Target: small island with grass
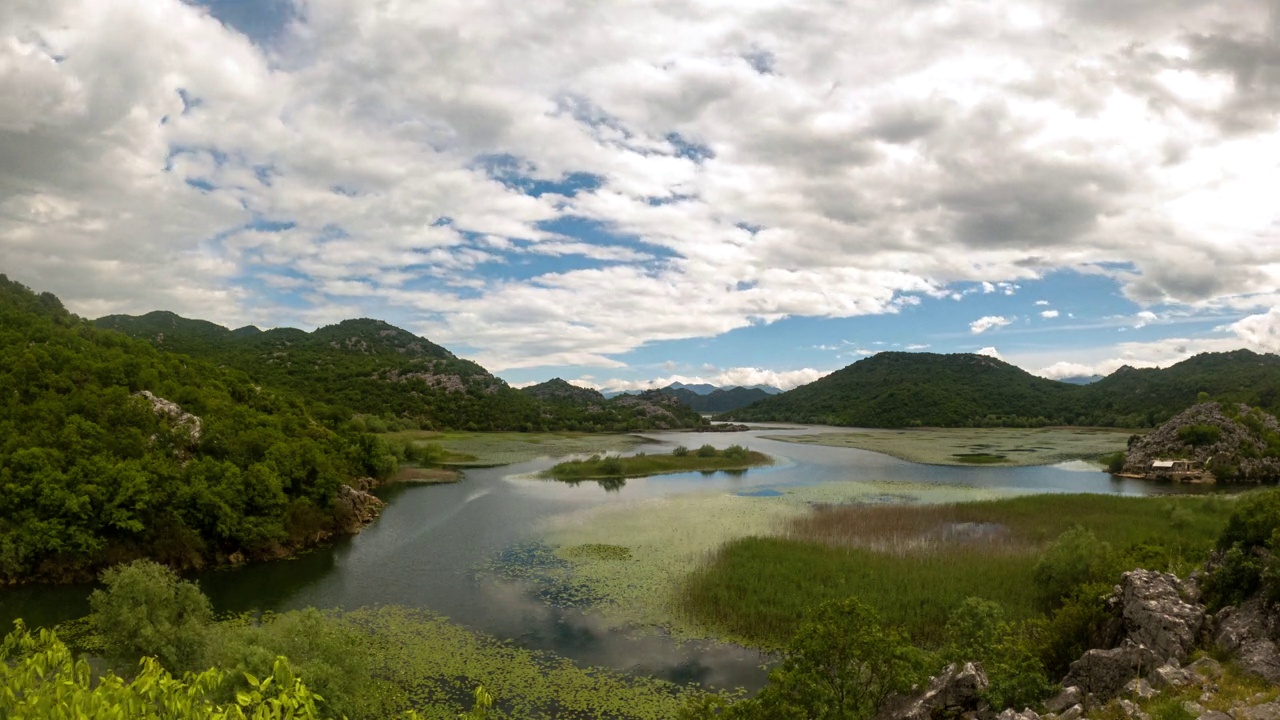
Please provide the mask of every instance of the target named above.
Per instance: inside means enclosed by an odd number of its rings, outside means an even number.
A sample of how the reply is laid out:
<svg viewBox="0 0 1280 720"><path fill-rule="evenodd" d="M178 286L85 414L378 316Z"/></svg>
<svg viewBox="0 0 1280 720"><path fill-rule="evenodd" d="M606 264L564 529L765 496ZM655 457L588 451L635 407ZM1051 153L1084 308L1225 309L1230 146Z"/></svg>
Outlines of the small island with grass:
<svg viewBox="0 0 1280 720"><path fill-rule="evenodd" d="M544 477L571 482L586 480L604 480L696 471L710 472L719 471L736 471L773 464L771 456L734 444L722 450L707 444L693 451L684 446L678 446L669 454L649 454L641 453L630 456L606 455L594 455L587 459L562 462L543 472Z"/></svg>

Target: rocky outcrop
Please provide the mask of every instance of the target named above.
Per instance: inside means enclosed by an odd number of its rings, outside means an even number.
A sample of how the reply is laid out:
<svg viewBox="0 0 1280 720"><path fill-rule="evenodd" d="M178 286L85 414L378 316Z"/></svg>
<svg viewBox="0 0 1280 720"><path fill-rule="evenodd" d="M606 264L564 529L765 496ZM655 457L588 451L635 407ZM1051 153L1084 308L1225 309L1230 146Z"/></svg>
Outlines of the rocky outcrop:
<svg viewBox="0 0 1280 720"><path fill-rule="evenodd" d="M339 517L344 519L347 532L357 532L360 528L374 520L380 513L384 505L383 501L365 490L356 488L349 485L343 485L339 487L335 501Z"/></svg>
<svg viewBox="0 0 1280 720"><path fill-rule="evenodd" d="M1280 423L1274 416L1242 404L1225 407L1214 401L1193 406L1132 443L1126 455L1123 473L1135 475L1150 475L1152 461L1163 459L1185 459L1204 469L1205 479L1214 479L1209 470L1216 468L1216 473L1236 479L1253 481L1280 478L1280 458L1264 457L1268 447L1263 433L1280 433ZM1214 428L1201 433L1197 429Z"/></svg>
<svg viewBox="0 0 1280 720"><path fill-rule="evenodd" d="M168 419L173 427L184 429L188 438L188 445L193 446L199 443L202 432L202 421L200 417L186 412L176 403L157 396L146 390L135 392L134 396L143 398L151 404L152 411L158 416Z"/></svg>
<svg viewBox="0 0 1280 720"><path fill-rule="evenodd" d="M1142 645L1127 640L1119 647L1105 650L1101 649L1090 650L1070 665L1069 673L1062 682L1063 687L1076 686L1093 703L1103 703L1119 695L1130 681L1163 664L1153 651Z"/></svg>
<svg viewBox="0 0 1280 720"><path fill-rule="evenodd" d="M916 695L891 697L877 716L877 720L940 720L944 718L954 718L986 708L982 696L990 683L980 663L966 663L962 666L954 664L950 665L939 675L931 678L925 689Z"/></svg>
<svg viewBox="0 0 1280 720"><path fill-rule="evenodd" d="M1184 584L1175 575L1139 569L1125 573L1108 603L1118 617L1123 638L1149 649L1161 660L1175 659L1182 662L1197 645L1206 618L1204 608L1195 602L1198 592L1193 585Z"/></svg>
<svg viewBox="0 0 1280 720"><path fill-rule="evenodd" d="M1216 617L1214 640L1219 647L1234 654L1241 668L1260 676L1274 684L1280 684L1280 646L1276 643L1280 635L1280 623L1274 608L1269 607L1263 596L1257 596L1236 607L1223 608Z"/></svg>

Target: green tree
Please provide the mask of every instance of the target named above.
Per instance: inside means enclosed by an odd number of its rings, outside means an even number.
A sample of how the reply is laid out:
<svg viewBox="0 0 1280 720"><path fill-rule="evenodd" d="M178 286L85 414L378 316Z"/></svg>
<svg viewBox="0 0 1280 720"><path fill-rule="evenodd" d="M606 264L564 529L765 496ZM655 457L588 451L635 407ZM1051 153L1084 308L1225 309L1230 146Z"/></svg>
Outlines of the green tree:
<svg viewBox="0 0 1280 720"><path fill-rule="evenodd" d="M1052 608L1073 595L1079 587L1088 583L1107 579L1112 566L1112 554L1110 545L1098 539L1092 531L1077 526L1062 533L1049 547L1035 566L1034 578L1041 603L1047 608Z"/></svg>
<svg viewBox="0 0 1280 720"><path fill-rule="evenodd" d="M151 561L140 560L104 571L100 577L106 589L94 591L90 597L91 617L104 642L107 655L115 661L134 662L145 656L154 656L167 668L174 671L193 669L201 658L212 615L210 602L194 583L181 580L169 569Z"/></svg>

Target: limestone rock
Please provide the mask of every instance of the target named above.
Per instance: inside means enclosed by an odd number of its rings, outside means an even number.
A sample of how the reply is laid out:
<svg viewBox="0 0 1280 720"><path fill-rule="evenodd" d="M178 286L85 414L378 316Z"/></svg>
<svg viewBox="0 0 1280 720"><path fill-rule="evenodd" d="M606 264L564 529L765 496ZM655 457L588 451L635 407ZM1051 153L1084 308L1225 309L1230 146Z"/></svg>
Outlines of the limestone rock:
<svg viewBox="0 0 1280 720"><path fill-rule="evenodd" d="M921 693L911 696L901 696L890 698L877 716L878 720L927 720L944 716L953 717L981 709L981 694L989 685L988 679L980 663L966 663L962 666L951 664L939 675L931 678L927 686Z"/></svg>
<svg viewBox="0 0 1280 720"><path fill-rule="evenodd" d="M356 531L362 526L370 522L378 516L384 504L380 499L364 490L359 490L347 485L341 485L338 490L336 503L349 519L349 530Z"/></svg>
<svg viewBox="0 0 1280 720"><path fill-rule="evenodd" d="M1125 685L1124 690L1129 695L1142 699L1149 699L1159 694L1145 679L1138 678L1130 681Z"/></svg>
<svg viewBox="0 0 1280 720"><path fill-rule="evenodd" d="M997 716L997 720L1041 720L1041 716L1029 708L1019 713L1011 708L1003 711Z"/></svg>
<svg viewBox="0 0 1280 720"><path fill-rule="evenodd" d="M1163 660L1171 659L1184 660L1194 647L1205 621L1205 613L1203 607L1183 600L1187 590L1175 575L1145 570L1135 570L1123 574L1117 593L1108 602L1118 611L1125 636L1137 644L1146 646Z"/></svg>
<svg viewBox="0 0 1280 720"><path fill-rule="evenodd" d="M1272 684L1280 684L1280 651L1275 640L1278 635L1277 620L1274 613L1269 611L1264 598L1258 596L1247 601L1238 607L1222 609L1216 619L1217 629L1214 639L1220 647L1235 654L1241 667L1248 672L1259 675Z"/></svg>
<svg viewBox="0 0 1280 720"><path fill-rule="evenodd" d="M1052 713L1062 713L1074 705L1082 703L1084 698L1083 693L1079 687L1073 686L1067 686L1058 695L1044 702L1044 706L1046 710Z"/></svg>
<svg viewBox="0 0 1280 720"><path fill-rule="evenodd" d="M1077 720L1084 715L1084 709L1082 704L1075 704L1065 711L1059 716L1059 720Z"/></svg>
<svg viewBox="0 0 1280 720"><path fill-rule="evenodd" d="M1280 703L1275 702L1271 702L1249 707L1242 708L1232 712L1236 720L1280 720Z"/></svg>
<svg viewBox="0 0 1280 720"><path fill-rule="evenodd" d="M1198 716L1198 720L1232 720L1231 715L1217 711L1208 711Z"/></svg>
<svg viewBox="0 0 1280 720"><path fill-rule="evenodd" d="M153 412L157 415L169 419L174 426L185 429L189 439L189 444L193 446L199 443L202 431L202 421L200 417L186 412L176 403L157 396L146 390L135 392L134 396L145 398L151 404Z"/></svg>
<svg viewBox="0 0 1280 720"><path fill-rule="evenodd" d="M1215 679L1221 676L1223 671L1222 666L1218 661L1206 656L1199 659L1187 666L1187 670L1202 678L1209 679Z"/></svg>
<svg viewBox="0 0 1280 720"><path fill-rule="evenodd" d="M1092 695L1098 703L1103 703L1117 696L1131 679L1140 677L1151 669L1161 664L1161 659L1148 648L1127 640L1119 647L1107 650L1094 649L1086 652L1082 657L1071 664L1069 673L1061 684L1065 686L1076 686L1087 696Z"/></svg>
<svg viewBox="0 0 1280 720"><path fill-rule="evenodd" d="M1126 717L1135 720L1150 720L1149 715L1142 710L1137 704L1130 700L1126 699L1119 699L1116 703L1116 705Z"/></svg>
<svg viewBox="0 0 1280 720"><path fill-rule="evenodd" d="M1148 678L1151 685L1157 689L1178 688L1189 685L1197 681L1201 677L1193 671L1179 667L1174 661L1152 671Z"/></svg>

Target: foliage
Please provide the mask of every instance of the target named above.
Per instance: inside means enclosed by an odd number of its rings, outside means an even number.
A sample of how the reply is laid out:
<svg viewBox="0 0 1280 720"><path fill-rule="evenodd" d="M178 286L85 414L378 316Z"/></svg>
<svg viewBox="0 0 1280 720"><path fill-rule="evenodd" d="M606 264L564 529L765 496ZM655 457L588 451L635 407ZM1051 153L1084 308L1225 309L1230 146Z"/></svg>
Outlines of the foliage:
<svg viewBox="0 0 1280 720"><path fill-rule="evenodd" d="M1178 429L1178 437L1183 443L1194 446L1208 446L1218 442L1221 437L1221 428L1215 425L1208 424L1185 425Z"/></svg>
<svg viewBox="0 0 1280 720"><path fill-rule="evenodd" d="M585 460L576 460L559 463L542 474L547 477L569 482L585 480L636 477L659 474L695 471L738 470L772 463L771 458L765 454L749 450L737 444L722 451L710 445L705 445L695 453L679 452L684 448L678 448L669 455L657 455L639 454L631 456L605 456L595 455Z"/></svg>
<svg viewBox="0 0 1280 720"><path fill-rule="evenodd" d="M943 653L948 662L960 663L974 661L982 663L990 683L986 696L994 708L1025 707L1034 704L1048 694L1050 687L1047 672L1022 626L1006 622L1003 608L998 604L981 598L970 597L954 610L945 629L946 644Z"/></svg>
<svg viewBox="0 0 1280 720"><path fill-rule="evenodd" d="M261 680L248 676L248 689L237 694L234 702L220 703L214 699L226 676L215 669L177 679L152 658L144 658L135 677L129 683L112 673L94 679L86 660L74 660L70 651L51 631L42 630L34 636L19 623L0 648L0 716L22 720L78 720L82 718L129 720L282 720L287 717L302 720L322 717L318 708L323 700L294 675L285 658L275 658L271 674Z"/></svg>
<svg viewBox="0 0 1280 720"><path fill-rule="evenodd" d="M1053 677L1060 677L1066 674L1070 664L1088 650L1100 644L1099 634L1103 625L1110 617L1104 600L1112 593L1113 585L1106 583L1091 583L1079 587L1050 614L1046 617L1036 618L1024 625L1025 636L1037 647L1040 661Z"/></svg>
<svg viewBox="0 0 1280 720"><path fill-rule="evenodd" d="M1212 610L1240 603L1263 587L1273 597L1280 597L1280 490L1272 489L1250 493L1239 500L1218 541L1219 557L1203 588L1207 603Z"/></svg>
<svg viewBox="0 0 1280 720"><path fill-rule="evenodd" d="M676 457L686 457L689 453L689 449L683 445L679 445L672 450L672 455Z"/></svg>
<svg viewBox="0 0 1280 720"><path fill-rule="evenodd" d="M1105 579L1112 567L1112 550L1109 544L1100 540L1091 530L1078 526L1065 531L1046 549L1034 568L1034 579L1039 600L1044 607L1053 607L1069 596L1078 586Z"/></svg>
<svg viewBox="0 0 1280 720"><path fill-rule="evenodd" d="M316 540L315 528L292 525L289 518L317 517L323 532L345 530L334 501L338 487L348 477L386 472L386 452L377 439L338 426L345 416L293 396L260 388L245 374L157 350L147 344L88 325L66 311L52 294L38 295L0 275L0 487L0 581L87 579L102 566L137 557L151 557L180 568L197 567L236 555L273 556ZM154 408L141 390L174 403L190 417Z"/></svg>
<svg viewBox="0 0 1280 720"><path fill-rule="evenodd" d="M1105 466L1108 472L1114 474L1122 471L1126 460L1126 453L1123 451L1119 451L1103 456L1099 461Z"/></svg>
<svg viewBox="0 0 1280 720"><path fill-rule="evenodd" d="M701 395L685 388L666 387L658 390L676 399L698 413L721 413L748 406L757 401L770 397L769 393L760 388L733 387L728 389L718 388L705 395Z"/></svg>
<svg viewBox="0 0 1280 720"><path fill-rule="evenodd" d="M118 662L135 663L144 656L154 656L168 669L176 671L195 669L202 654L212 614L210 602L194 583L181 580L169 569L150 561L141 560L105 570L100 577L105 588L93 592L90 598L93 625L102 638L107 657Z"/></svg>
<svg viewBox="0 0 1280 720"><path fill-rule="evenodd" d="M735 420L804 422L861 427L973 427L1073 425L1119 427L1155 427L1194 404L1203 391L1223 402L1252 404L1272 413L1280 412L1280 357L1240 350L1226 353L1204 353L1164 369L1123 368L1095 383L1079 386L1039 378L994 358L969 354L883 353L867 358L814 382L724 415Z"/></svg>

